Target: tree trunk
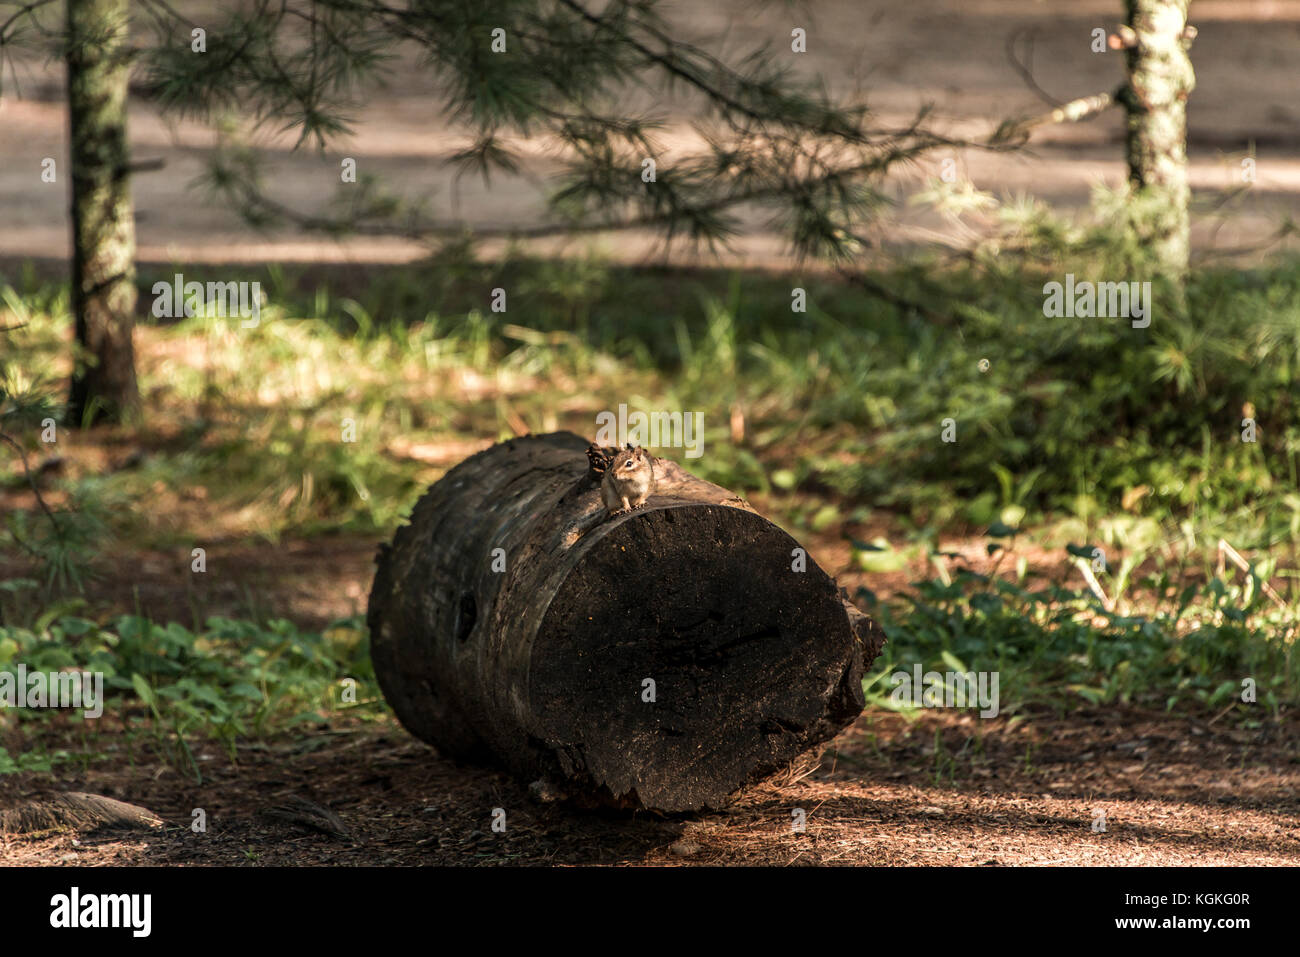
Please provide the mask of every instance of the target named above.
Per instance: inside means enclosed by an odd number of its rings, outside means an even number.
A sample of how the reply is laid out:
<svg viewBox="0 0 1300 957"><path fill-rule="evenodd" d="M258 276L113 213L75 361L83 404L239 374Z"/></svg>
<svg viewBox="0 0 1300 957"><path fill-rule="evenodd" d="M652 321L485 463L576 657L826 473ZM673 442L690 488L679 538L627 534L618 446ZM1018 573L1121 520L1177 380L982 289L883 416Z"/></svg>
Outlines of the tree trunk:
<svg viewBox="0 0 1300 957"><path fill-rule="evenodd" d="M736 497L665 460L656 461L657 489L644 508L607 518L585 456L586 441L568 432L501 443L459 464L427 492L389 546L382 546L368 610L373 664L384 695L405 727L452 758L502 764L525 780L544 779L572 797L609 805L679 811L719 806L734 792L831 738L863 709L862 674L884 643L879 627L841 599L833 580L810 560L802 568L798 544Z"/></svg>
<svg viewBox="0 0 1300 957"><path fill-rule="evenodd" d="M70 127L71 212L73 236L72 291L76 343L69 406L69 421L76 426L99 419L116 422L134 413L139 403L132 339L136 301L134 222L129 190L126 106L129 68L128 33L128 0L69 0L67 7L68 45L66 55Z"/></svg>
<svg viewBox="0 0 1300 957"><path fill-rule="evenodd" d="M1139 224L1165 272L1180 279L1188 267L1190 248L1188 198L1186 102L1196 83L1188 52L1194 32L1187 27L1188 0L1126 0L1127 27L1119 32L1127 53L1128 85L1121 96L1127 115L1127 152L1130 184L1139 202Z"/></svg>

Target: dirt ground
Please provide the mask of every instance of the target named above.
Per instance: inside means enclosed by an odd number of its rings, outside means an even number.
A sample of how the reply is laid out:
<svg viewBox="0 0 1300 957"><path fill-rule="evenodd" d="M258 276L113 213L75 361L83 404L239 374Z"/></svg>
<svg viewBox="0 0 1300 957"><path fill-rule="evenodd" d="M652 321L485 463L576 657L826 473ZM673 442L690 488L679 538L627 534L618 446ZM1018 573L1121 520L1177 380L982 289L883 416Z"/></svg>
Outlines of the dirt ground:
<svg viewBox="0 0 1300 957"><path fill-rule="evenodd" d="M396 729L340 727L264 747L239 749L237 767L217 748L198 753L204 781L199 785L139 745L128 761L126 741L110 733L96 743L114 759L87 771L60 774L57 789L90 791L145 806L165 820L165 827L140 833L0 835L0 863L93 865L487 865L491 864L608 865L1300 865L1300 774L1294 722L1247 731L1219 722L1109 710L984 721L929 713L912 725L896 714L868 713L837 739L814 770L802 765L748 792L726 811L680 816L581 812L556 804L535 804L520 784L489 770L456 766ZM267 815L297 796L327 808L343 821L345 835L332 835ZM56 789L29 774L0 777L0 808ZM497 807L506 810L506 832L494 833L490 822ZM205 833L190 830L195 807L207 814ZM805 811L805 831L794 831L795 809Z"/></svg>

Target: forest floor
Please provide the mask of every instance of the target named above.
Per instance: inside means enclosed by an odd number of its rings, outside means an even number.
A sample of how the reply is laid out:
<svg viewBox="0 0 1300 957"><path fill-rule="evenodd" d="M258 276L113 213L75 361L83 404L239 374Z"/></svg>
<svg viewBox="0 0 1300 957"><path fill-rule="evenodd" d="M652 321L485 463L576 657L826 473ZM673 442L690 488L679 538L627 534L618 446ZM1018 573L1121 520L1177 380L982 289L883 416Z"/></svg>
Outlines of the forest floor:
<svg viewBox="0 0 1300 957"><path fill-rule="evenodd" d="M828 748L819 765L797 767L744 793L726 810L679 816L585 812L531 801L524 786L492 770L458 766L394 727L385 730L339 725L283 741L238 749L236 763L219 746L199 750L202 784L143 747L107 732L96 736L97 752L116 757L79 772L0 776L0 805L8 807L55 790L88 791L147 807L167 823L144 832L46 833L0 836L0 862L12 865L488 865L679 865L1300 865L1300 764L1291 745L1297 729L1273 725L1246 732L1213 721L1112 708L1060 715L1040 714L988 720L929 712L912 724L900 715L867 712ZM347 836L332 835L265 815L296 796L327 808L341 818ZM206 812L206 832L191 831L196 807ZM491 829L496 808L506 810L504 833ZM804 810L805 829L795 831L796 809Z"/></svg>
<svg viewBox="0 0 1300 957"><path fill-rule="evenodd" d="M525 786L493 770L457 765L408 735L390 718L365 724L347 719L227 750L215 743L194 747L202 779L180 768L153 737L127 733L109 716L97 722L92 760L64 762L51 771L0 775L0 808L64 791L97 793L145 807L167 822L161 829L134 833L0 835L0 864L211 864L362 865L597 864L1152 865L1300 865L1300 724L1293 715L1252 728L1234 726L1235 714L1171 715L1119 706L1059 713L1032 709L991 719L929 709L917 718L871 709L829 745L819 762L806 761L744 793L728 809L692 815L595 813L531 801ZM249 602L266 614L286 613L307 627L364 606L374 542L366 539L316 540L214 554L240 573L202 600L203 612L235 614ZM189 614L183 587L158 571L176 565L143 555L120 556L114 567L128 569L142 612L161 620ZM296 796L335 812L350 835L344 839L265 815ZM80 727L46 729L43 745L85 752ZM206 832L189 829L196 807L207 814ZM490 827L495 808L507 811L504 834ZM795 809L805 811L805 831L793 830ZM97 586L114 593L111 578Z"/></svg>

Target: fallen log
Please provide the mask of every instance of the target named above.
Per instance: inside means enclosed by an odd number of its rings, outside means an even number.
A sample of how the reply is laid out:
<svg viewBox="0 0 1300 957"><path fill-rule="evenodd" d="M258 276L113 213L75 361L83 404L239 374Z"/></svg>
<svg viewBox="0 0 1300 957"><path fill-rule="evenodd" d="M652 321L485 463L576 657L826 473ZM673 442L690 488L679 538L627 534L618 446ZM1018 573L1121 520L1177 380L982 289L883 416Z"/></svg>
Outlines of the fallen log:
<svg viewBox="0 0 1300 957"><path fill-rule="evenodd" d="M372 661L383 693L406 729L451 758L503 765L526 781L541 780L580 801L671 812L721 806L737 789L764 777L831 738L863 710L862 672L879 652L884 636L872 621L843 600L832 579L805 555L793 539L727 490L697 478L669 460L656 460L656 491L641 509L610 517L604 510L584 440L570 432L506 441L463 461L429 489L390 545L381 546L368 608Z"/></svg>

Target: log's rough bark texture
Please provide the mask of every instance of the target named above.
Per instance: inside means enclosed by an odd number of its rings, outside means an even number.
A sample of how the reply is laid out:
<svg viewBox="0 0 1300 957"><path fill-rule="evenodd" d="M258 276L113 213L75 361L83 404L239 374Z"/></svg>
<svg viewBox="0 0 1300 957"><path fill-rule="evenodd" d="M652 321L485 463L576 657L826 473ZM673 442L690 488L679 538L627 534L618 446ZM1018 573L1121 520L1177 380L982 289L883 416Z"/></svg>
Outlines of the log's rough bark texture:
<svg viewBox="0 0 1300 957"><path fill-rule="evenodd" d="M126 126L129 71L129 0L69 0L67 7L68 45L66 55L70 128L71 219L73 236L72 301L78 347L70 391L69 420L75 426L95 419L118 421L132 414L140 405L132 340L136 302L134 221L129 186Z"/></svg>
<svg viewBox="0 0 1300 957"><path fill-rule="evenodd" d="M428 490L390 546L382 546L368 611L374 667L385 696L406 728L452 758L501 764L526 780L544 779L577 800L673 812L720 806L733 793L823 743L852 721L863 709L862 674L884 644L879 626L842 599L833 580L810 560L796 572L798 543L725 489L696 478L669 460L656 460L657 490L642 509L607 518L585 456L586 441L570 432L506 441L464 461Z"/></svg>
<svg viewBox="0 0 1300 957"><path fill-rule="evenodd" d="M1186 151L1187 133L1186 104L1196 82L1188 52L1196 32L1187 26L1189 0L1126 0L1127 31L1122 31L1127 52L1128 86L1120 96L1127 113L1127 152L1130 184L1150 215L1149 238L1160 263L1169 275L1180 278L1187 270L1190 251L1189 190Z"/></svg>
<svg viewBox="0 0 1300 957"><path fill-rule="evenodd" d="M164 822L150 810L101 795L78 792L63 792L41 800L30 801L11 809L0 809L0 834L23 834L49 830L92 831L101 828L115 829L148 830L162 827Z"/></svg>

